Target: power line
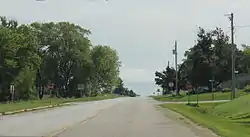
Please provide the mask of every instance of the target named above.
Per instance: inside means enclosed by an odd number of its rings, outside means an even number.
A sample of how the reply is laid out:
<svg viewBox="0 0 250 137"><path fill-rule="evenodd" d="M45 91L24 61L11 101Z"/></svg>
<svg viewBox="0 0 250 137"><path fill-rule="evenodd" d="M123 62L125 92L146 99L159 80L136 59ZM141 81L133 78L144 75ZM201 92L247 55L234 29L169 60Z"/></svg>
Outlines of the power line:
<svg viewBox="0 0 250 137"><path fill-rule="evenodd" d="M239 28L243 28L250 27L250 25L243 25L239 26L233 26Z"/></svg>

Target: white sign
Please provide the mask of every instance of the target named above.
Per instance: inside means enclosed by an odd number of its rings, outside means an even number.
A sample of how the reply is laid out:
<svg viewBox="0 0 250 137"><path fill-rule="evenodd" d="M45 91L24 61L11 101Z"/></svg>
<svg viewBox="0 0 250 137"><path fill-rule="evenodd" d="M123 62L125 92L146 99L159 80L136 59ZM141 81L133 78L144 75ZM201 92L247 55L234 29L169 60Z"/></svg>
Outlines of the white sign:
<svg viewBox="0 0 250 137"><path fill-rule="evenodd" d="M169 82L168 86L169 84L169 87L173 87L174 85L174 83L173 82Z"/></svg>
<svg viewBox="0 0 250 137"><path fill-rule="evenodd" d="M78 84L77 87L78 90L84 90L84 84Z"/></svg>
<svg viewBox="0 0 250 137"><path fill-rule="evenodd" d="M13 93L14 93L14 89L15 91L14 86L15 85L10 85L10 92Z"/></svg>

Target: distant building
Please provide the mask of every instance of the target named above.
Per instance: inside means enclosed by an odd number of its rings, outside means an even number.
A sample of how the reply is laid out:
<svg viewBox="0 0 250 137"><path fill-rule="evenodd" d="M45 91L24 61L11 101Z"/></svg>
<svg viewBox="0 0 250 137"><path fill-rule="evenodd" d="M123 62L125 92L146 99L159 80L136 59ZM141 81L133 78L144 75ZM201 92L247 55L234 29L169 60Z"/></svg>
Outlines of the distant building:
<svg viewBox="0 0 250 137"><path fill-rule="evenodd" d="M236 74L235 78L236 88L241 89L245 87L246 85L250 84L250 75L246 73L242 73L240 74ZM224 82L221 84L222 89L223 88L231 88L231 80Z"/></svg>

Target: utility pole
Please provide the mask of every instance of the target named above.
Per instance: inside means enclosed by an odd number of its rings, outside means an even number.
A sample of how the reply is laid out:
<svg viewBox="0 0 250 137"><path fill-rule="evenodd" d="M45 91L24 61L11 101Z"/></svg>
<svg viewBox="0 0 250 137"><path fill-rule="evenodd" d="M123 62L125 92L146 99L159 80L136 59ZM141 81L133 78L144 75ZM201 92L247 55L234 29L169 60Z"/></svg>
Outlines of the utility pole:
<svg viewBox="0 0 250 137"><path fill-rule="evenodd" d="M234 26L235 28L234 23L234 14L232 13L228 14L225 14L225 16L229 16L229 19L231 23L231 53L232 51L231 55L232 61L231 65L232 64L231 68L232 70L232 75L231 73L232 77L231 75L232 79L231 81L232 87L231 96L231 100L235 99L235 89L236 91L235 86L236 88L235 79L235 49L236 49L234 45L235 45L234 42Z"/></svg>
<svg viewBox="0 0 250 137"><path fill-rule="evenodd" d="M175 50L174 48L173 53L175 56L175 60L176 74L176 82L175 80L176 84L175 82L176 90L176 95L179 95L178 90L178 71L177 58L177 41L175 41Z"/></svg>
<svg viewBox="0 0 250 137"><path fill-rule="evenodd" d="M231 48L232 52L232 90L231 99L235 99L235 55L234 40L234 15L235 14L231 13L229 18L231 22L231 42L232 48L231 46L232 50Z"/></svg>

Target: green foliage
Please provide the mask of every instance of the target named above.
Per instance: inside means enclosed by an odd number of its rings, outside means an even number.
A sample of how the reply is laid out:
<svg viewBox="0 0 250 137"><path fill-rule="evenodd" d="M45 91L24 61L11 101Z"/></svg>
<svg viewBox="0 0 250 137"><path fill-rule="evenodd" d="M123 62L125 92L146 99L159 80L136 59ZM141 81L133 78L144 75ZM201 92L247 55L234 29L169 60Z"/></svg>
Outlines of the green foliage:
<svg viewBox="0 0 250 137"><path fill-rule="evenodd" d="M172 82L175 84L175 69L171 68L168 66L166 69L161 72L156 71L155 74L155 84L160 86L163 90L163 94L166 94L170 92L170 90L174 90L176 88L174 87L176 86L172 87L173 88L169 87L169 83Z"/></svg>
<svg viewBox="0 0 250 137"><path fill-rule="evenodd" d="M243 96L232 101L221 105L216 106L214 109L215 112L220 115L224 115L222 116L233 118L233 119L241 117L242 118L248 118L244 116L250 116L250 111L249 107L250 101L250 95L245 95L247 96Z"/></svg>
<svg viewBox="0 0 250 137"><path fill-rule="evenodd" d="M118 78L118 82L116 83L118 83L116 87L113 92L115 94L126 96L134 97L138 96L133 90L129 90L129 89L124 87L124 84L122 79L120 78Z"/></svg>
<svg viewBox="0 0 250 137"><path fill-rule="evenodd" d="M231 92L231 89L229 88L225 88L224 87L223 92Z"/></svg>
<svg viewBox="0 0 250 137"><path fill-rule="evenodd" d="M159 101L188 101L188 99L191 101L196 101L197 99L197 95L191 95L189 96L185 94L182 94L178 96L171 95L155 96L153 98ZM214 100L230 100L231 98L231 92L224 92L226 93L219 92L215 92L214 95ZM204 94L199 94L199 101L209 101L213 99L212 97L212 93L202 93ZM236 98L246 95L248 94L242 91L238 91L237 93L236 91Z"/></svg>
<svg viewBox="0 0 250 137"><path fill-rule="evenodd" d="M110 93L112 91L112 87L116 85L116 82L119 75L119 70L120 64L117 52L110 47L109 46L105 46L97 45L99 46L94 46L91 53L91 57L93 62L93 80L98 81L98 85L95 85L100 88L104 88L103 90Z"/></svg>
<svg viewBox="0 0 250 137"><path fill-rule="evenodd" d="M239 136L244 137L248 137L250 133L249 129L250 117L250 111L249 107L250 101L250 95L245 95L247 96L242 96L232 101L224 103L205 103L199 104L199 107L194 107L186 106L182 104L165 104L161 106L168 108L181 114L185 116L195 122L209 128L218 134L222 136L229 137Z"/></svg>
<svg viewBox="0 0 250 137"><path fill-rule="evenodd" d="M0 24L0 101L6 100L10 98L9 86L14 83L15 87L15 97L19 100L37 98L39 92L41 99L43 94L48 94L60 97L70 97L95 96L107 93L111 93L113 89L117 84L117 80L119 76L119 70L120 64L119 57L116 51L109 46L104 46L100 45L96 46L92 45L88 37L91 34L90 31L77 25L67 22L63 22L53 23L55 22L41 23L36 22L27 25L23 24L18 25L17 21L9 20L5 17L1 17ZM47 88L50 84L55 84L57 88L50 92ZM84 89L78 90L77 87L78 84L84 84Z"/></svg>
<svg viewBox="0 0 250 137"><path fill-rule="evenodd" d="M200 104L199 107L193 107L182 104L164 104L160 106L164 107L177 112L190 119L196 123L203 126L208 128L216 133L220 136L227 137L238 137L236 136L244 137L248 137L250 133L249 126L249 124L240 123L229 118L224 117L220 115L215 111L213 110L216 108L224 105L224 103L211 103L207 104ZM236 108L240 108L242 106L233 106Z"/></svg>
<svg viewBox="0 0 250 137"><path fill-rule="evenodd" d="M77 102L82 102L93 101L100 100L111 99L119 97L119 96L111 94L107 94L109 95L101 96L92 97L78 98L57 98L38 100L20 101L15 103L5 104L0 104L0 113L2 113L12 111L25 109L29 109L46 106L53 105L59 105L57 104L63 105L67 105L62 103Z"/></svg>
<svg viewBox="0 0 250 137"><path fill-rule="evenodd" d="M184 57L183 62L179 65L178 76L180 87L184 89L185 85L189 83L194 87L201 86L209 87L211 91L211 83L208 81L212 79L214 80L213 86L218 87L221 83L226 81L231 80L232 67L231 66L232 60L231 56L232 52L232 47L235 51L235 69L240 73L249 73L250 52L250 48L246 45L242 45L243 50L239 50L235 45L231 45L229 41L229 37L224 33L222 29L218 28L211 30L206 31L204 28L200 28L197 34L197 43L192 47L186 51ZM167 79L172 79L170 80L175 81L173 76L168 75L172 73L167 73L166 74L164 70L162 73L158 72L155 73L156 77L155 80L157 85L158 85L164 89L166 88Z"/></svg>
<svg viewBox="0 0 250 137"><path fill-rule="evenodd" d="M17 89L15 95L17 99L27 100L30 99L35 99L36 95L35 86L34 88L35 82L36 73L33 69L33 71L26 67L25 68L24 67L16 78L14 83L12 84L16 85L15 88Z"/></svg>
<svg viewBox="0 0 250 137"><path fill-rule="evenodd" d="M250 85L247 85L244 89L245 92L250 92Z"/></svg>

